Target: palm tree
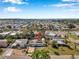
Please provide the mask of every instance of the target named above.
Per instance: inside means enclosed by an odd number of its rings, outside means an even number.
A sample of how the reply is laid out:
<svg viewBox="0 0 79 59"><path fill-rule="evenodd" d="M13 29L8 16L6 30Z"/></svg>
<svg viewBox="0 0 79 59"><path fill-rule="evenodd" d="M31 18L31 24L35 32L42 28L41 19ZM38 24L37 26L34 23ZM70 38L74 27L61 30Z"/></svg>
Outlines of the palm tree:
<svg viewBox="0 0 79 59"><path fill-rule="evenodd" d="M43 50L35 50L37 51L33 52L32 57L32 59L50 59L50 57L47 51Z"/></svg>

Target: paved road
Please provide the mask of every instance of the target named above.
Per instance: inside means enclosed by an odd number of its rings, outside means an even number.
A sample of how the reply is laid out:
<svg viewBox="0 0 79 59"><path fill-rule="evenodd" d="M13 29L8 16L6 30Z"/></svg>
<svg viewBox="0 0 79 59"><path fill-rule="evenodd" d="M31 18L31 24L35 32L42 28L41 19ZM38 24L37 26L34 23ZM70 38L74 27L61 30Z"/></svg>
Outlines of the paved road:
<svg viewBox="0 0 79 59"><path fill-rule="evenodd" d="M71 59L72 56L70 55L61 55L59 56L53 55L52 54L51 59Z"/></svg>

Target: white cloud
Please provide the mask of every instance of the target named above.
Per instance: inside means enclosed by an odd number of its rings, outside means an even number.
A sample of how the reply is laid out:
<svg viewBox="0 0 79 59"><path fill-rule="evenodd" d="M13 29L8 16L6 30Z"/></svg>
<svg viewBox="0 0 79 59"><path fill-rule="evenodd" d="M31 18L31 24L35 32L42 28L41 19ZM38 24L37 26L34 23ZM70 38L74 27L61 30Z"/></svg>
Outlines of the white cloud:
<svg viewBox="0 0 79 59"><path fill-rule="evenodd" d="M69 10L65 10L65 12L74 13L75 14L79 14L79 9L67 9Z"/></svg>
<svg viewBox="0 0 79 59"><path fill-rule="evenodd" d="M43 5L43 7L54 7L57 8L55 7L60 8L64 8L62 7L67 8L79 8L79 3L60 3L56 4L52 4L48 5Z"/></svg>
<svg viewBox="0 0 79 59"><path fill-rule="evenodd" d="M79 0L61 0L64 2L79 2Z"/></svg>
<svg viewBox="0 0 79 59"><path fill-rule="evenodd" d="M6 11L11 12L18 12L22 11L22 10L15 7L8 7L3 9Z"/></svg>
<svg viewBox="0 0 79 59"><path fill-rule="evenodd" d="M53 4L48 6L57 7L73 7L75 5L73 4L65 4L59 3L61 4Z"/></svg>
<svg viewBox="0 0 79 59"><path fill-rule="evenodd" d="M73 1L75 0L63 0L61 1L68 2Z"/></svg>
<svg viewBox="0 0 79 59"><path fill-rule="evenodd" d="M30 4L27 2L22 1L24 0L4 0L1 2L8 2L18 4Z"/></svg>

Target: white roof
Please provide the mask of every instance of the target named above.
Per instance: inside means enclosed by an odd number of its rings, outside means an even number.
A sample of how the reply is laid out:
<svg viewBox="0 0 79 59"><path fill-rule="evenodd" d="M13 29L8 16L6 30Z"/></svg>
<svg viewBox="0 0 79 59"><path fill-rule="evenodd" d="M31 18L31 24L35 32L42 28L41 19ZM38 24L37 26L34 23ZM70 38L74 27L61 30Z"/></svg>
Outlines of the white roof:
<svg viewBox="0 0 79 59"><path fill-rule="evenodd" d="M16 46L17 44L18 43L13 43L12 46Z"/></svg>
<svg viewBox="0 0 79 59"><path fill-rule="evenodd" d="M17 40L16 39L16 43L21 43L23 41Z"/></svg>
<svg viewBox="0 0 79 59"><path fill-rule="evenodd" d="M53 36L57 35L55 34L50 32L48 35Z"/></svg>
<svg viewBox="0 0 79 59"><path fill-rule="evenodd" d="M19 39L15 41L16 42L12 44L12 46L16 46L18 44L22 44L20 45L27 43L28 39Z"/></svg>
<svg viewBox="0 0 79 59"><path fill-rule="evenodd" d="M55 33L46 31L45 34L51 36L55 36L56 34Z"/></svg>
<svg viewBox="0 0 79 59"><path fill-rule="evenodd" d="M10 35L16 35L18 33L19 34L23 32L17 31L12 31L14 32L10 33Z"/></svg>
<svg viewBox="0 0 79 59"><path fill-rule="evenodd" d="M57 41L58 44L65 44L65 43L61 41Z"/></svg>
<svg viewBox="0 0 79 59"><path fill-rule="evenodd" d="M58 37L54 37L56 38L53 38L53 40L58 41L63 41L64 39Z"/></svg>
<svg viewBox="0 0 79 59"><path fill-rule="evenodd" d="M16 35L16 33L12 33L9 35Z"/></svg>
<svg viewBox="0 0 79 59"><path fill-rule="evenodd" d="M10 33L11 32L4 32L0 33L0 35L6 35Z"/></svg>

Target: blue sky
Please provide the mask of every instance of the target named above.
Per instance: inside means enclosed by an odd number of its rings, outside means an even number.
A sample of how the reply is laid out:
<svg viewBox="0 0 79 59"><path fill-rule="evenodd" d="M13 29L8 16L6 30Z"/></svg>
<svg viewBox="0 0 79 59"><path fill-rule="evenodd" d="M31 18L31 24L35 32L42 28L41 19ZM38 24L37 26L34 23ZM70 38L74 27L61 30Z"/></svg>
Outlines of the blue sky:
<svg viewBox="0 0 79 59"><path fill-rule="evenodd" d="M0 18L79 18L79 0L0 0Z"/></svg>

